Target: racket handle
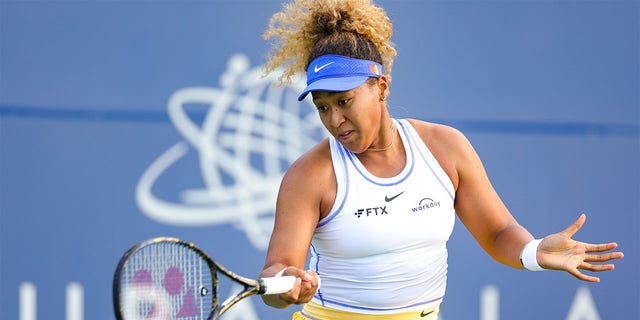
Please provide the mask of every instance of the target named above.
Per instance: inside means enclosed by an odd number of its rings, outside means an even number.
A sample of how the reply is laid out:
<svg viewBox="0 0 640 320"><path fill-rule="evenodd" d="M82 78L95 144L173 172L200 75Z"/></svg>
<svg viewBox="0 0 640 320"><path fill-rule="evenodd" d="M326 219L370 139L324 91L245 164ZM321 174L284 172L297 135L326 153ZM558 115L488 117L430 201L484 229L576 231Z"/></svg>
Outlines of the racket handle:
<svg viewBox="0 0 640 320"><path fill-rule="evenodd" d="M273 277L261 278L262 281L265 288L263 294L267 295L271 294L275 294L286 293L292 289L296 281L296 276L281 276L279 277Z"/></svg>

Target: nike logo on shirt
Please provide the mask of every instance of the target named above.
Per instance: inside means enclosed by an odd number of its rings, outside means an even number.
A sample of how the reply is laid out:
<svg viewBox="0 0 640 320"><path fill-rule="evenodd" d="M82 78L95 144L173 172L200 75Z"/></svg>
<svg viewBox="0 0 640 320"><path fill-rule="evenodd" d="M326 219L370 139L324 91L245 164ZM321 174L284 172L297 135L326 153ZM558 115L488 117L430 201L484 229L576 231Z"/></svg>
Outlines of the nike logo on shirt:
<svg viewBox="0 0 640 320"><path fill-rule="evenodd" d="M425 313L425 311L422 311L420 315L420 317L425 317L433 313L435 311L433 310L430 311Z"/></svg>
<svg viewBox="0 0 640 320"><path fill-rule="evenodd" d="M385 202L389 202L393 200L405 192L404 191L400 192L400 193L396 195L391 197L385 196Z"/></svg>

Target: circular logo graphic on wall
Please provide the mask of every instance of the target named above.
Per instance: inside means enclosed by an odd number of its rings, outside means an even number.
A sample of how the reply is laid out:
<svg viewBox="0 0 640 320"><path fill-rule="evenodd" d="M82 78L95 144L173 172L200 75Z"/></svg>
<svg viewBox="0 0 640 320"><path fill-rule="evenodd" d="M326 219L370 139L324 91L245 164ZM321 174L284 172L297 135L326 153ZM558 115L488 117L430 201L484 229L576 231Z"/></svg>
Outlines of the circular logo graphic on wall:
<svg viewBox="0 0 640 320"><path fill-rule="evenodd" d="M298 102L297 96L304 88L304 80L298 76L291 85L280 87L273 85L280 73L276 72L264 77L261 66L251 68L248 58L240 53L229 58L226 70L220 78L220 88L208 87L189 87L178 90L171 95L168 102L168 113L171 121L184 140L177 142L152 162L143 174L136 187L136 198L138 206L145 215L154 220L162 223L181 226L200 226L230 224L243 231L256 248L266 249L273 224L276 196L282 176L290 164L312 146L327 135L319 120L316 111L308 101ZM154 194L163 175L168 175L180 160L191 159L184 156L191 151L197 152L197 159L188 165L199 168L199 179L191 184L198 187L181 189L174 198ZM187 112L196 107L205 108L205 112L198 122Z"/></svg>

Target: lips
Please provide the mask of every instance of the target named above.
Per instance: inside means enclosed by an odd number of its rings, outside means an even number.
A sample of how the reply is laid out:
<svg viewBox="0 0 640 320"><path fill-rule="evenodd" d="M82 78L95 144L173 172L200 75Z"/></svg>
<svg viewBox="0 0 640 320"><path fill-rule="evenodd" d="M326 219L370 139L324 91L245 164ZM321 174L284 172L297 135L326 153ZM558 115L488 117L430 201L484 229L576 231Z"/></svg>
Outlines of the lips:
<svg viewBox="0 0 640 320"><path fill-rule="evenodd" d="M338 136L340 140L346 140L350 137L352 136L354 131L350 130L352 131L347 131L343 132L340 134Z"/></svg>

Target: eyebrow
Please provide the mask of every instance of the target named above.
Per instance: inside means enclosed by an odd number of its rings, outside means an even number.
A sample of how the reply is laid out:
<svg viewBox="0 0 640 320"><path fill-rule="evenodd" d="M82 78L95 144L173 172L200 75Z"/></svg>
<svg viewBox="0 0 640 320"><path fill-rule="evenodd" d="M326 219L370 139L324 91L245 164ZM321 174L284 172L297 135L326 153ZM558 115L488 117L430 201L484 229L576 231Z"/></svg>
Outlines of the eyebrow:
<svg viewBox="0 0 640 320"><path fill-rule="evenodd" d="M326 95L328 97L329 97L345 92L343 91L324 91L327 92ZM312 100L315 101L322 98L323 97L318 97L313 95L313 92L312 94Z"/></svg>

